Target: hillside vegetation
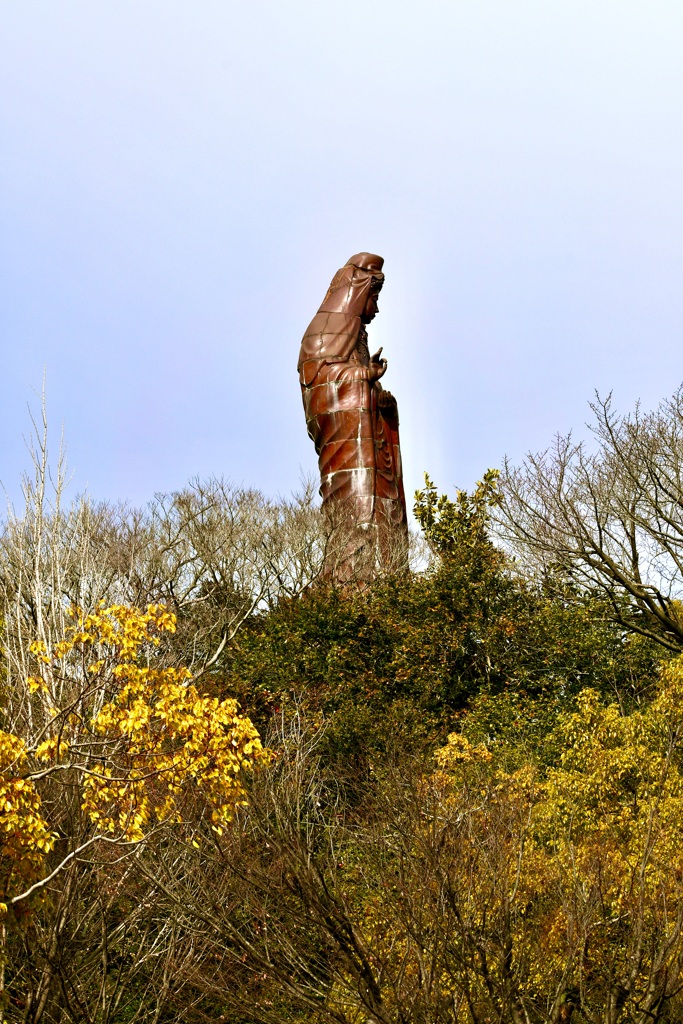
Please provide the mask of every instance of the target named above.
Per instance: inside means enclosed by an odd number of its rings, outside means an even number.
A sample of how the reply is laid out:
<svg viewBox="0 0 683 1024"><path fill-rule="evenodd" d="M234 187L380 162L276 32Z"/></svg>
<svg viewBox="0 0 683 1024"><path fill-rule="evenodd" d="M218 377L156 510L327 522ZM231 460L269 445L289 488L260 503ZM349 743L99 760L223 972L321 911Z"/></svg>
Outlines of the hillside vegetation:
<svg viewBox="0 0 683 1024"><path fill-rule="evenodd" d="M329 538L310 491L280 503L215 480L191 485L138 511L80 500L65 505L61 467L50 485L45 434L35 445L34 474L25 484L26 508L7 517L0 538L0 607L2 635L0 749L0 1022L115 1024L228 1021L237 1024L636 1024L683 1020L683 479L683 407L679 394L651 415L618 416L607 402L596 405L597 446L590 453L568 440L500 476L489 470L473 492L441 496L428 478L415 500L415 571L338 589L321 575Z"/></svg>

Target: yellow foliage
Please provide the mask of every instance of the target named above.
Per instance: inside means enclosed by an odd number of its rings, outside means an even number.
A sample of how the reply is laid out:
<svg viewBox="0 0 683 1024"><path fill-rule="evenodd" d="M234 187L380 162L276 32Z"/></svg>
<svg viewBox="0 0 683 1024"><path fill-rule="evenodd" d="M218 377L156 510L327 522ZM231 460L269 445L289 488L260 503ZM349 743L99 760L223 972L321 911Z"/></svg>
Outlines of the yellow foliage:
<svg viewBox="0 0 683 1024"><path fill-rule="evenodd" d="M543 772L530 763L508 773L491 753L471 746L464 736L453 736L437 756L439 770L434 776L443 809L457 810L472 823L467 831L459 830L457 872L468 859L478 866L458 883L471 896L467 902L468 926L483 936L487 932L475 908L492 919L492 909L505 907L507 937L520 977L520 994L544 1001L571 985L582 986L587 1005L608 996L597 994L600 984L613 977L633 977L633 1000L644 998L654 965L674 964L683 953L680 907L683 896L683 774L680 767L683 738L683 657L666 664L653 702L627 715L617 704L604 705L595 691L588 689L579 694L576 710L558 720L559 763Z"/></svg>
<svg viewBox="0 0 683 1024"><path fill-rule="evenodd" d="M38 877L42 870L45 856L53 847L56 837L41 814L41 801L34 784L26 775L27 757L24 741L16 736L0 731L0 916L7 912L7 901Z"/></svg>
<svg viewBox="0 0 683 1024"><path fill-rule="evenodd" d="M492 756L485 746L481 743L473 747L467 738L461 733L451 733L447 738L447 745L436 752L436 762L444 770L453 770L458 763L491 762Z"/></svg>
<svg viewBox="0 0 683 1024"><path fill-rule="evenodd" d="M38 641L30 648L41 668L27 681L30 694L49 693L46 724L32 747L16 736L0 733L0 824L4 894L40 873L43 855L51 849L55 838L40 814L40 799L31 777L67 779L80 786L82 811L91 828L70 839L70 847L97 833L125 842L140 842L160 823L190 824L193 838L197 823L207 815L215 831L220 832L239 805L245 803L244 770L269 758L250 719L240 714L236 701L200 695L186 668L154 667L154 656L164 633L174 633L177 620L162 604L142 610L122 605L102 606L88 616L74 608L74 624L50 651ZM60 703L55 680L69 682Z"/></svg>
<svg viewBox="0 0 683 1024"><path fill-rule="evenodd" d="M683 887L683 777L680 764L683 717L683 659L678 658L663 669L657 695L648 707L625 716L617 705L602 706L595 692L588 690L581 695L577 711L559 724L566 745L559 766L549 771L537 812L537 836L554 860L562 889L577 891L586 907L599 902L601 926L592 932L593 957L614 957L614 930L617 925L627 931L643 928L666 935L676 934ZM625 942L621 959L626 971L630 949Z"/></svg>
<svg viewBox="0 0 683 1024"><path fill-rule="evenodd" d="M605 705L595 691L584 690L574 711L557 720L555 748L561 751L557 764L547 767L497 746L473 745L464 734L452 734L436 755L436 770L417 781L417 806L388 830L374 856L378 874L369 886L367 861L357 869L359 917L366 948L377 976L401 979L395 1010L418 1004L426 987L433 987L456 1021L499 1019L526 1019L556 1019L563 1002L580 1000L587 1019L604 1019L604 1007L620 999L625 1020L634 1008L654 1008L665 993L679 991L683 953L683 657L667 663L652 703L627 714L616 704ZM348 1010L352 981L350 975L333 997Z"/></svg>
<svg viewBox="0 0 683 1024"><path fill-rule="evenodd" d="M169 820L179 822L183 819L183 800L191 790L201 796L209 807L214 827L218 830L229 821L236 806L245 802L240 772L265 756L256 729L248 718L239 715L236 701L200 696L195 686L186 684L190 674L184 669L155 670L129 665L118 665L115 670L123 685L114 700L103 707L93 721L93 730L117 746L116 767L106 765L85 778L83 807L98 827L125 835L128 840L138 840L152 821Z"/></svg>

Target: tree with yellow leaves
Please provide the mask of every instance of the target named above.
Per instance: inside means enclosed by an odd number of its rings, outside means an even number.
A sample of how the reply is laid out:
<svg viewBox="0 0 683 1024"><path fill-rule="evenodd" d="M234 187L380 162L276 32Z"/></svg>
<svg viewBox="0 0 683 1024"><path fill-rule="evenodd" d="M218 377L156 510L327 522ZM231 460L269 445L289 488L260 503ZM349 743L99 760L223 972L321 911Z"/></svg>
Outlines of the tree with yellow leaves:
<svg viewBox="0 0 683 1024"><path fill-rule="evenodd" d="M42 869L45 856L54 847L55 837L41 813L41 802L34 783L26 774L28 760L24 741L7 733L0 733L0 887L4 898L34 880ZM0 901L0 914L7 914L7 903Z"/></svg>
<svg viewBox="0 0 683 1024"><path fill-rule="evenodd" d="M576 1000L585 1019L595 1024L664 1020L683 1011L680 1001L671 1009L683 985L683 659L677 658L662 670L659 689L650 705L625 715L616 704L604 706L591 689L582 693L577 709L559 724L564 746L559 765L548 772L536 818L536 843L551 863L556 897L555 920L546 952L571 967Z"/></svg>
<svg viewBox="0 0 683 1024"><path fill-rule="evenodd" d="M151 605L144 610L114 604L89 614L72 609L72 625L51 650L40 640L32 644L33 673L26 679L25 692L14 704L22 710L23 735L0 732L0 834L2 838L0 912L10 922L20 923L28 900L41 894L59 903L77 875L89 871L102 882L101 869L132 856L167 828L194 846L205 829L219 834L245 799L243 772L268 758L254 726L239 710L235 701L203 695L192 682L188 669L164 665L157 655L164 636L175 630L175 617L162 605ZM24 995L30 1020L38 1020L49 1000L55 972L47 956L34 990ZM66 929L63 904L54 928Z"/></svg>

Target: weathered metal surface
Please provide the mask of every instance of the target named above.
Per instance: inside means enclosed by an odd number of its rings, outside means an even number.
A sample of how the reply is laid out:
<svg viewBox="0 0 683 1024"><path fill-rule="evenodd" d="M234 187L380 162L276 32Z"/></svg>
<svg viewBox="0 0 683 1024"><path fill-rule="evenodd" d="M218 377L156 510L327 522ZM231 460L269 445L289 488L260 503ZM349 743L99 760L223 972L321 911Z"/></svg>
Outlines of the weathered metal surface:
<svg viewBox="0 0 683 1024"><path fill-rule="evenodd" d="M300 350L298 367L307 427L318 454L323 506L336 532L337 544L331 544L327 572L342 582L355 578L368 579L381 569L404 569L407 549L407 518L403 484L396 400L380 383L388 364L379 351L370 357L366 328L378 311L378 296L384 282L382 257L363 252L352 257L335 275L320 308L305 333Z"/></svg>

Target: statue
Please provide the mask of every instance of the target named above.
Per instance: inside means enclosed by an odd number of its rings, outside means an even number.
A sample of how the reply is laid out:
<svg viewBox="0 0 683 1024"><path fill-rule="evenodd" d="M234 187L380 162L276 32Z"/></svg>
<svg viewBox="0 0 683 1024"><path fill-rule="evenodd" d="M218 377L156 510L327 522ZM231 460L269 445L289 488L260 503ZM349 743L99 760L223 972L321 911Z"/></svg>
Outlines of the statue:
<svg viewBox="0 0 683 1024"><path fill-rule="evenodd" d="M298 366L308 432L315 445L319 460L323 510L327 513L335 543L331 544L325 571L339 582L373 579L379 569L403 570L407 563L407 519L399 441L397 400L379 384L387 369L387 361L381 357L381 349L370 357L366 327L378 313L378 296L384 282L382 257L366 253L355 254L335 275L321 305L306 332L301 345Z"/></svg>

